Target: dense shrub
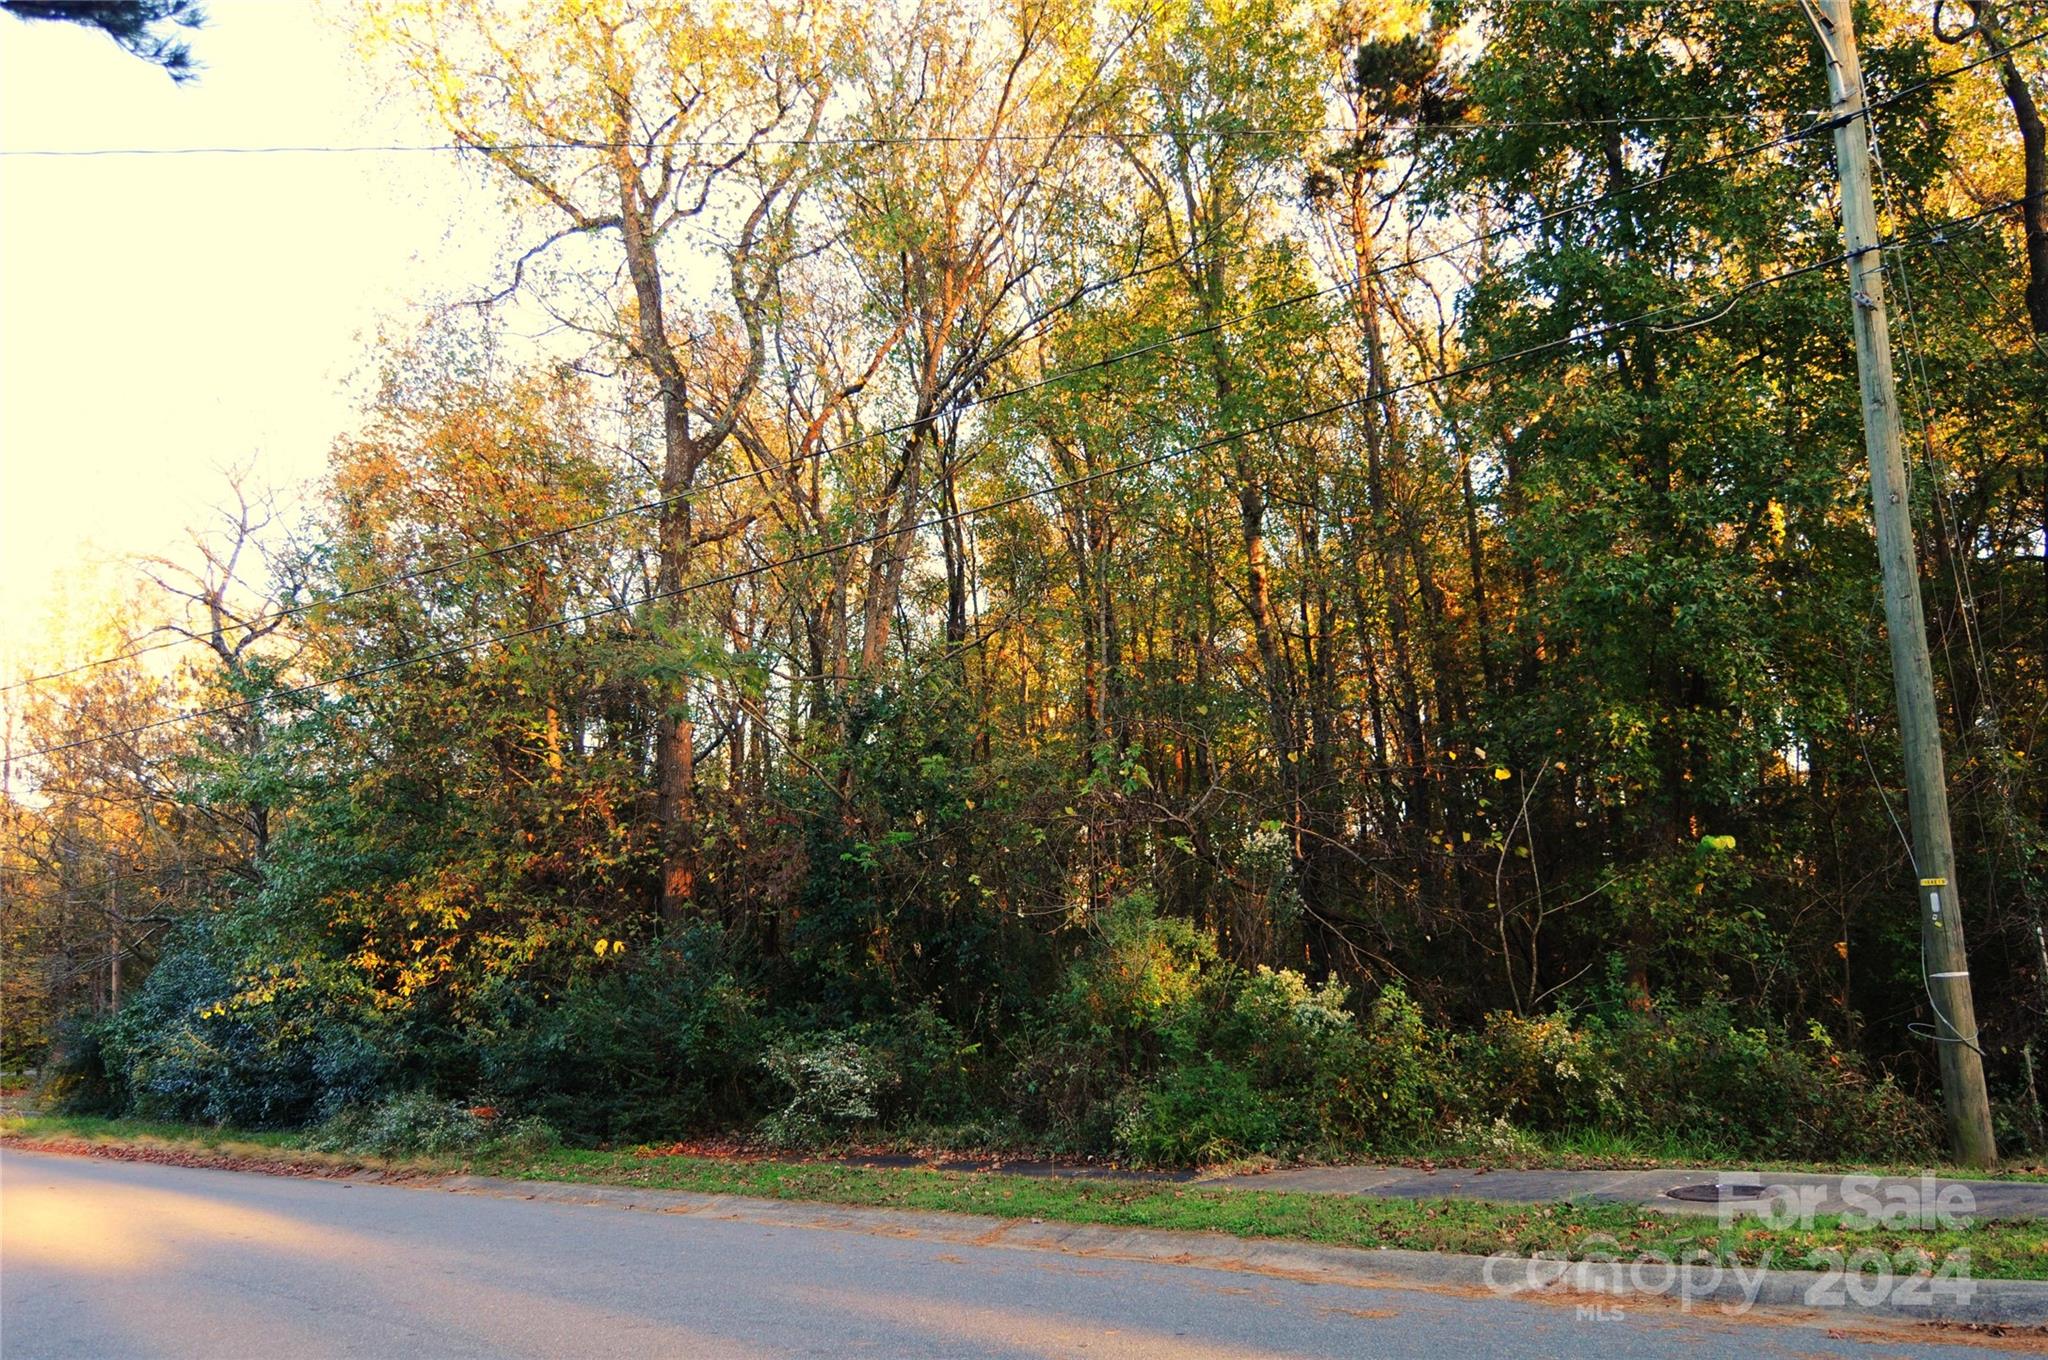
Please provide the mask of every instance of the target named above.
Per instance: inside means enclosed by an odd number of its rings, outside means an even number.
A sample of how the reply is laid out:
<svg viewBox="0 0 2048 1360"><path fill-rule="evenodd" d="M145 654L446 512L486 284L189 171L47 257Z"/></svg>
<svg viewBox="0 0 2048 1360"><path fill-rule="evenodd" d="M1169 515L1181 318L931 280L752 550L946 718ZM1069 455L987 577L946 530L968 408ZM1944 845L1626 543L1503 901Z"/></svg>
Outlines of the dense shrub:
<svg viewBox="0 0 2048 1360"><path fill-rule="evenodd" d="M464 1155L490 1152L516 1156L533 1155L555 1146L559 1137L543 1120L531 1118L500 1120L495 1111L464 1107L419 1090L390 1097L377 1103L351 1107L327 1119L308 1142L315 1150L358 1153L387 1157Z"/></svg>
<svg viewBox="0 0 2048 1360"><path fill-rule="evenodd" d="M880 1119L889 1126L943 1127L981 1117L997 1090L983 1044L971 1039L928 1002L892 1018L855 1025L848 1033L866 1052L868 1060L884 1078L876 1096Z"/></svg>
<svg viewBox="0 0 2048 1360"><path fill-rule="evenodd" d="M1402 987L1390 984L1355 1015L1346 989L1332 982L1317 986L1292 970L1230 968L1183 922L1161 920L1142 896L1107 911L1013 1075L1012 1095L1030 1127L1054 1145L1158 1164L1299 1155L1354 1156L1456 1145L1472 1155L1511 1158L1529 1155L1532 1135L1601 1130L1746 1154L1911 1160L1934 1154L1929 1113L1888 1081L1871 1081L1818 1031L1795 1037L1776 1024L1742 1019L1721 1003L1638 1011L1616 1006L1601 1014L1491 1015L1476 1034L1438 1029Z"/></svg>
<svg viewBox="0 0 2048 1360"><path fill-rule="evenodd" d="M1212 940L1183 921L1159 917L1149 898L1138 894L1118 902L1098 920L1092 945L1073 965L1044 1025L1019 1061L1011 1083L1015 1107L1030 1127L1057 1146L1157 1164L1391 1146L1423 1136L1439 1121L1445 1092L1456 1089L1447 1048L1403 991L1389 987L1369 1007L1363 1023L1351 1013L1347 989L1331 981L1317 987L1293 970L1235 969L1219 960Z"/></svg>
<svg viewBox="0 0 2048 1360"><path fill-rule="evenodd" d="M1254 1156L1353 1155L1429 1141L1449 1122L1461 1116L1465 1100L1449 1042L1429 1026L1417 1006L1398 985L1384 989L1360 1018L1349 1013L1345 989L1332 982L1313 988L1299 972L1263 968L1251 973L1220 968L1207 978L1200 1004L1183 1013L1176 1034L1184 1049L1137 1090L1116 1126L1116 1150L1132 1160L1154 1164L1217 1161Z"/></svg>
<svg viewBox="0 0 2048 1360"><path fill-rule="evenodd" d="M1428 1022L1419 1007L1399 985L1390 985L1377 996L1366 1014L1363 1062L1358 1074L1367 1118L1357 1132L1361 1144L1392 1149L1438 1134L1466 1110L1470 1101L1455 1058L1451 1037Z"/></svg>
<svg viewBox="0 0 2048 1360"><path fill-rule="evenodd" d="M1239 969L1220 959L1213 938L1137 893L1100 912L1034 1021L995 1045L948 1018L930 998L847 1024L818 1023L831 1008L770 1004L736 965L720 932L700 926L622 957L611 951L577 961L563 982L511 978L481 992L460 1019L425 1008L411 1014L352 1004L345 971L256 963L207 917L189 922L119 1016L67 1028L51 1086L72 1109L262 1127L327 1122L321 1137L338 1149L395 1154L469 1152L512 1128L594 1144L750 1128L779 1145L818 1146L855 1136L980 1137L1157 1165L1266 1157L1353 1157L1445 1148L1496 1160L1529 1156L1533 1137L1595 1130L1739 1155L1918 1160L1935 1155L1932 1114L1888 1080L1872 1080L1817 1027L1799 1035L1715 1001L1637 1009L1596 993L1591 1009L1492 1015L1463 1035L1442 1031L1400 985L1387 985L1361 1006L1343 986L1279 968ZM402 1068L388 1055L423 1050L437 1058ZM505 1111L506 1124L466 1113L479 1104Z"/></svg>
<svg viewBox="0 0 2048 1360"><path fill-rule="evenodd" d="M763 1064L785 1089L787 1101L761 1123L761 1133L770 1141L782 1146L815 1147L876 1118L882 1090L895 1082L894 1074L875 1052L849 1036L832 1034L780 1040L764 1054Z"/></svg>
<svg viewBox="0 0 2048 1360"><path fill-rule="evenodd" d="M1611 1033L1597 1021L1580 1024L1570 1010L1529 1017L1501 1011L1488 1016L1480 1032L1463 1045L1464 1060L1477 1088L1486 1092L1493 1113L1527 1127L1555 1130L1584 1127L1602 1127L1627 1118L1631 1109L1613 1065L1616 1055Z"/></svg>
<svg viewBox="0 0 2048 1360"><path fill-rule="evenodd" d="M480 1098L545 1120L573 1141L588 1142L672 1137L679 1133L752 1121L767 1104L768 1084L760 1063L770 1035L754 992L729 968L712 933L699 930L617 966L582 975L557 995L529 985L506 987L494 996L473 1035Z"/></svg>
<svg viewBox="0 0 2048 1360"><path fill-rule="evenodd" d="M1184 1165L1222 1162L1275 1149L1288 1141L1289 1128L1285 1104L1256 1089L1246 1069L1205 1057L1173 1068L1143 1089L1115 1126L1116 1150L1137 1165Z"/></svg>
<svg viewBox="0 0 2048 1360"><path fill-rule="evenodd" d="M260 1128L301 1125L379 1092L392 1074L388 1050L366 1031L372 1022L347 1004L322 974L298 966L251 963L225 940L213 917L197 917L184 924L130 1004L95 1029L99 1079L78 1081L70 1106L96 1104L141 1116Z"/></svg>
<svg viewBox="0 0 2048 1360"><path fill-rule="evenodd" d="M1232 1051L1242 1053L1265 1086L1282 1089L1311 1084L1334 1069L1346 1067L1356 1060L1357 1024L1348 1007L1349 990L1332 981L1313 988L1302 975L1291 970L1274 970L1261 966L1251 973L1230 978L1230 1004L1216 1035L1217 1042Z"/></svg>
<svg viewBox="0 0 2048 1360"><path fill-rule="evenodd" d="M76 1012L57 1021L36 1093L38 1103L67 1113L100 1116L121 1115L128 1106L127 1084L108 1065L105 1040L110 1020Z"/></svg>
<svg viewBox="0 0 2048 1360"><path fill-rule="evenodd" d="M1480 1088L1489 1093L1487 1111L1528 1129L1556 1132L1590 1127L1679 1140L1736 1154L1912 1160L1933 1156L1937 1133L1930 1113L1888 1079L1871 1080L1817 1028L1799 1037L1774 1024L1740 1020L1721 1002L1579 1019L1566 1010L1537 1018L1497 1014L1461 1048Z"/></svg>
<svg viewBox="0 0 2048 1360"><path fill-rule="evenodd" d="M1011 1107L1026 1129L1055 1148L1073 1151L1109 1151L1145 1083L1172 1060L1176 1066L1200 1051L1206 1009L1214 1003L1219 966L1213 939L1184 921L1161 917L1149 895L1135 894L1115 902L1095 920L1089 947L1074 961L1037 1027L1026 1034L1009 1082Z"/></svg>

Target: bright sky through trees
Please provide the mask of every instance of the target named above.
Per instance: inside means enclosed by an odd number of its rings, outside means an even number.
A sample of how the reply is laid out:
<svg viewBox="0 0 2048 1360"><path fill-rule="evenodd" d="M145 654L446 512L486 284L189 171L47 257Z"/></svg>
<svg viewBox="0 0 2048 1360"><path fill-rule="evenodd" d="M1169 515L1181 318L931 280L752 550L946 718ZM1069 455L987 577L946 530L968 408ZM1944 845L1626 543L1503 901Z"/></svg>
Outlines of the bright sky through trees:
<svg viewBox="0 0 2048 1360"><path fill-rule="evenodd" d="M349 378L363 361L365 339L407 303L434 299L489 273L490 250L476 251L469 178L449 157L270 155L0 159L0 604L0 661L16 658L43 633L58 578L99 556L168 550L219 496L223 467L250 466L256 482L286 490L319 473L336 432L350 422ZM336 144L419 139L403 105L374 98L345 30L311 4L221 0L194 41L202 77L181 87L91 29L0 18L0 146L6 150Z"/></svg>

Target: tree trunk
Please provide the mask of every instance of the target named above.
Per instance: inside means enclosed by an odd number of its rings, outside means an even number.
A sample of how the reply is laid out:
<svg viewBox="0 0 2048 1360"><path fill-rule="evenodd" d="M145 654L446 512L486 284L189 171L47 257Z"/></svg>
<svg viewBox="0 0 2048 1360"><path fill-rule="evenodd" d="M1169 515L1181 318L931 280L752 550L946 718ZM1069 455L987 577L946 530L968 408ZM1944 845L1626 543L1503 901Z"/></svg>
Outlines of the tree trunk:
<svg viewBox="0 0 2048 1360"><path fill-rule="evenodd" d="M690 490L704 453L691 439L687 379L666 328L661 276L647 216L648 206L622 129L614 159L626 261L637 304L637 348L654 379L659 396L663 438L655 586L660 614L673 627L682 622L681 594L693 533ZM696 879L694 836L695 811L694 726L688 710L689 688L685 681L658 688L655 746L656 820L660 846L659 914L666 925L679 921L693 899Z"/></svg>
<svg viewBox="0 0 2048 1360"><path fill-rule="evenodd" d="M2024 195L2021 206L2024 225L2027 274L2024 293L2029 321L2035 337L2048 337L2048 132L2028 81L2010 55L2010 44L1998 24L1992 0L1969 0L1974 23L1959 33L1943 33L1940 21L1941 6L1937 4L1935 32L1945 42L1960 42L1974 30L1984 41L1998 62L2002 87L2015 116L2022 143Z"/></svg>

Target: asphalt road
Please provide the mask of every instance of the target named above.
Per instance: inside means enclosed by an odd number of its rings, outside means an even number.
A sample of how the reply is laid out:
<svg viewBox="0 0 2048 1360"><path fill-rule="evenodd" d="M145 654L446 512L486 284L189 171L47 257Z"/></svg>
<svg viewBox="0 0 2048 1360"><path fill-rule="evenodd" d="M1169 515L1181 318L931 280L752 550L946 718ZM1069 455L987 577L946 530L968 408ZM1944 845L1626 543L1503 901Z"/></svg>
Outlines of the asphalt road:
<svg viewBox="0 0 2048 1360"><path fill-rule="evenodd" d="M1372 1289L1037 1251L372 1185L9 1152L0 1158L0 1355L7 1360L65 1357L535 1356L1060 1356L1595 1357L1964 1355L1965 1347L1913 1338L1834 1337L1812 1326L1683 1314L1666 1305L1628 1305L1617 1319L1583 1318L1571 1305L1410 1288Z"/></svg>

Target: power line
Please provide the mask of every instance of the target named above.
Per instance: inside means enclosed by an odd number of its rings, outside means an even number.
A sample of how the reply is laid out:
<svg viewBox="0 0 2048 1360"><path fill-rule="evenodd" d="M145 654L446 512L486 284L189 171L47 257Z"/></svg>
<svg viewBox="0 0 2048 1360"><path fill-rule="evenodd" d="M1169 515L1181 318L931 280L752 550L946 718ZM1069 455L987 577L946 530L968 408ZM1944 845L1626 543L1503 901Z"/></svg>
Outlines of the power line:
<svg viewBox="0 0 2048 1360"><path fill-rule="evenodd" d="M952 405L955 412L977 409L1221 330L1261 315L1347 291L1358 282L1447 257L1459 250L1540 226L1612 200L1658 186L1679 177L1756 155L1834 128L1834 120L1825 118L1753 145L1698 161L1535 215L1372 270L1360 277L1283 298L1208 324L1110 355L1011 388ZM780 463L768 463L697 486L675 496L646 500L596 517L380 579L264 617L266 623L300 616L317 608L413 582L637 514L661 509L684 499L716 491L881 438L914 430L923 422L911 421L879 428L836 445L825 446ZM192 643L196 639L181 637L0 685L0 694ZM1857 116L1868 118L1870 113L2002 55L1972 61L1865 104ZM2007 53L2048 37L2046 29L2007 45ZM1098 290L1122 279L1104 281L1077 291L1077 296ZM1622 120L1588 120L1589 124Z"/></svg>
<svg viewBox="0 0 2048 1360"><path fill-rule="evenodd" d="M1145 469L1191 454L1332 415L1350 408L1588 341L1682 308L1676 303L1612 321L1602 322L1553 339L1316 408L1115 464L1080 476L1013 493L962 510L940 513L916 522L859 535L783 557L707 577L664 591L653 591L637 599L504 632L413 653L250 700L199 709L24 752L23 759L39 758L209 717L228 716L409 667L580 624L894 538L969 519L1042 497ZM1734 291L1727 301L1847 262L1851 255L1838 254L1755 280ZM2012 199L1967 217L1949 220L1885 244L1889 250L2009 210L2020 202Z"/></svg>
<svg viewBox="0 0 2048 1360"><path fill-rule="evenodd" d="M693 139L692 144L724 148L765 147L876 147L906 145L971 145L1079 140L1121 141L1154 138L1205 140L1294 136L1351 136L1357 129L1336 124L1258 127L1148 127L1129 129L1082 129L1038 133L926 134L842 134L829 136ZM0 158L41 159L82 159L120 157L414 154L498 154L515 152L645 150L651 155L658 143L599 139L563 139L496 142L232 145L178 147L0 148ZM1429 123L1403 119L1379 125L1387 130L1423 134L1749 121L1754 113L1728 112L1621 117ZM2048 28L2007 44L2000 52L1975 59L1902 88L1867 107L1883 107L2048 38ZM1811 117L1822 111L1798 109L1797 114Z"/></svg>
<svg viewBox="0 0 2048 1360"><path fill-rule="evenodd" d="M1201 140L1356 135L1359 129L1340 125L1298 125L1288 126L1084 129L1039 133L886 134L777 138L693 138L689 144L727 149L755 146L828 148L933 145L1031 144L1061 140L1131 141L1156 138ZM208 145L160 147L0 148L0 157L31 159L82 159L124 157L434 154L636 150L652 153L660 143L598 139L562 139L533 141L329 144ZM1731 112L1606 118L1429 123L1398 119L1377 124L1381 130L1419 134L1445 134L1526 129L1707 123L1746 123L1759 116L1754 113ZM1793 110L1794 116L1817 116L1820 110Z"/></svg>
<svg viewBox="0 0 2048 1360"><path fill-rule="evenodd" d="M1703 170L1749 158L1834 128L1830 119L1796 128L1762 142L1703 159L1530 216L1364 272L1328 286L1300 292L1143 345L1128 348L1029 382L950 405L954 414L987 406L1222 330L1262 315L1346 292L1364 281L1441 259L1467 248L1538 227ZM916 430L924 422L913 420L888 426L776 463L767 463L693 487L677 495L646 500L575 523L365 583L333 595L266 615L262 622L277 622L377 591L411 583L641 513L659 510L685 499L703 495L863 445L869 441ZM188 644L195 639L177 637L107 657L0 685L0 694ZM1077 289L1076 298L1135 276L1129 275Z"/></svg>
<svg viewBox="0 0 2048 1360"><path fill-rule="evenodd" d="M1866 112L1891 105L1917 92L1982 66L2003 60L2009 54L2048 38L2048 29L2043 29L2009 43L2000 51L1989 53L1923 79L1894 92L1880 100L1867 102L1864 107Z"/></svg>

